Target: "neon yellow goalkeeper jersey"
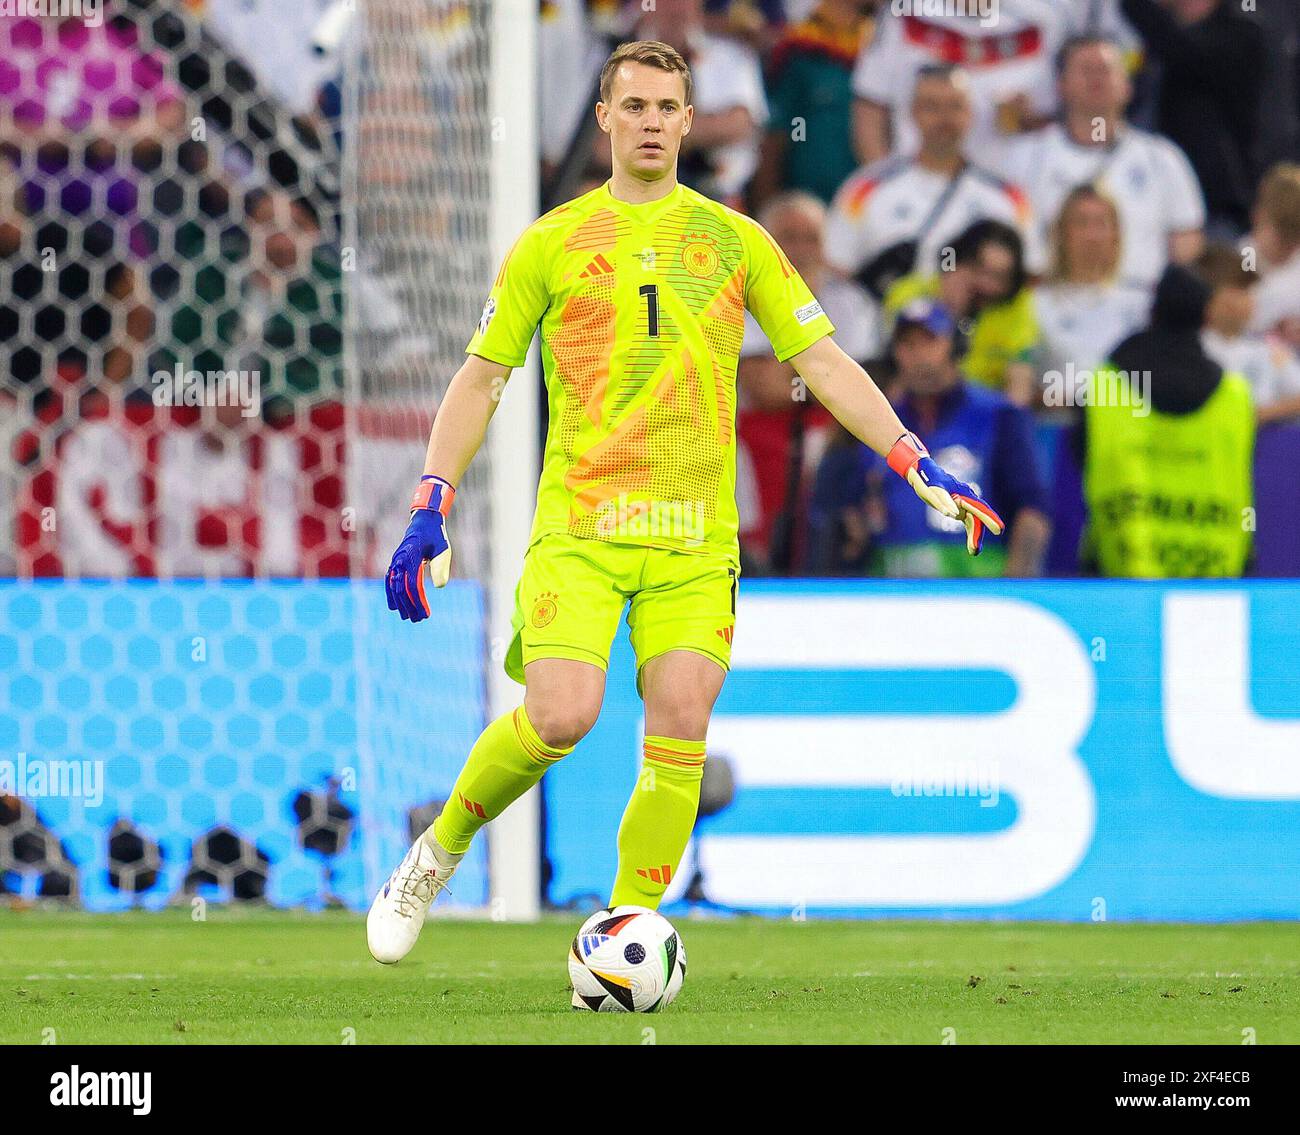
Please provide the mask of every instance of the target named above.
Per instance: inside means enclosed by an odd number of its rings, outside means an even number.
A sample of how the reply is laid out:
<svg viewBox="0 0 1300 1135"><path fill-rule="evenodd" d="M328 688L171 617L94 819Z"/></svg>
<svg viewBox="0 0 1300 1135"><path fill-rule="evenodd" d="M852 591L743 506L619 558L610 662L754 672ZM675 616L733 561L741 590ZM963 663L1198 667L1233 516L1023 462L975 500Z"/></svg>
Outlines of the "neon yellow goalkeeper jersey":
<svg viewBox="0 0 1300 1135"><path fill-rule="evenodd" d="M756 222L681 185L659 201L634 205L614 199L608 183L542 216L521 235L500 269L467 352L513 368L521 366L539 321L550 418L531 542L551 532L683 551L736 553L735 446L736 373L747 307L771 341L777 358L784 361L833 331L833 325L773 239Z"/></svg>

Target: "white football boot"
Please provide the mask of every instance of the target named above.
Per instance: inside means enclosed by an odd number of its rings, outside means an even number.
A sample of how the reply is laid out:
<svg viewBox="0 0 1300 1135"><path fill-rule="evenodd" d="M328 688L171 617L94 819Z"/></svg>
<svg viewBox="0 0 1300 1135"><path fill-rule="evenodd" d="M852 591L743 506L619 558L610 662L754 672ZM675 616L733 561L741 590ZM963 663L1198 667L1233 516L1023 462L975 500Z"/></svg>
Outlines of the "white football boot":
<svg viewBox="0 0 1300 1135"><path fill-rule="evenodd" d="M396 964L413 948L423 927L430 904L446 887L464 855L445 852L429 831L417 838L374 900L367 916L367 940L370 953L381 964Z"/></svg>

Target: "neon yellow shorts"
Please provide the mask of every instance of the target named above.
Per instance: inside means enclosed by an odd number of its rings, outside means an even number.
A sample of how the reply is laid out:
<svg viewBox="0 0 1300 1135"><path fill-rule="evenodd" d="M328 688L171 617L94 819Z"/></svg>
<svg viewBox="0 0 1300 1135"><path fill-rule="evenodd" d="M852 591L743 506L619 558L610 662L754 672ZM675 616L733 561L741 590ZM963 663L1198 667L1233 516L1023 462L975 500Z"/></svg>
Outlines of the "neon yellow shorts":
<svg viewBox="0 0 1300 1135"><path fill-rule="evenodd" d="M542 536L528 549L515 599L512 640L505 659L506 674L523 683L523 666L540 658L576 659L607 669L611 645L625 607L639 674L647 661L670 650L684 649L703 654L729 670L739 571L737 562L724 554L696 554L632 545L621 545L559 533Z"/></svg>

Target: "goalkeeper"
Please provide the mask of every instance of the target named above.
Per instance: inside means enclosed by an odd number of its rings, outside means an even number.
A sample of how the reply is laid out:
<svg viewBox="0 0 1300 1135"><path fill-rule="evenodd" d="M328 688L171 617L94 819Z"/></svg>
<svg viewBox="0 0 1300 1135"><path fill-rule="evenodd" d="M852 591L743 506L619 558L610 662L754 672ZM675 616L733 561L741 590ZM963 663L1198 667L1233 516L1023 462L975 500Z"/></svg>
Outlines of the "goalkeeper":
<svg viewBox="0 0 1300 1135"><path fill-rule="evenodd" d="M440 588L450 571L449 521L457 483L482 443L505 378L522 363L538 324L550 414L534 524L517 592L506 671L525 686L523 705L488 725L472 748L442 814L412 846L373 902L367 924L370 953L380 962L396 963L413 947L432 901L446 885L478 830L529 789L592 729L601 708L610 647L625 606L645 711L644 765L654 776L640 778L620 824L611 903L657 907L679 864L696 817L709 719L730 663L739 569L735 491L735 378L746 308L824 406L853 434L883 456L929 506L966 524L968 552L977 555L986 530L999 535L1003 524L990 505L935 464L866 373L834 343L832 323L772 238L756 222L677 183L677 161L693 118L690 69L674 48L651 40L619 46L604 65L595 113L612 146L613 176L603 186L549 212L524 231L500 268L466 355L436 415L406 537L395 552L386 580L388 606L414 623L432 615L423 572Z"/></svg>

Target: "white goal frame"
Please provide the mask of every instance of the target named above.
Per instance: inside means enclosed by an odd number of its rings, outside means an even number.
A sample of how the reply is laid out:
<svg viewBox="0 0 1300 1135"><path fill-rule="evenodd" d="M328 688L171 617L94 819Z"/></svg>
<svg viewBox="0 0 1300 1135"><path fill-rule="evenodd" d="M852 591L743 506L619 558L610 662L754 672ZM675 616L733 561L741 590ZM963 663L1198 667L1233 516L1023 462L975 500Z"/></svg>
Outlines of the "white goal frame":
<svg viewBox="0 0 1300 1135"><path fill-rule="evenodd" d="M493 569L487 596L489 613L488 690L489 713L495 718L521 703L521 688L504 673L501 656L510 641L515 589L532 524L539 466L538 353L535 343L524 366L514 372L486 435L492 482L491 542ZM521 232L539 216L538 63L537 59L539 10L535 0L492 0L491 62L489 104L492 121L490 238L493 264L500 264ZM488 826L491 915L494 920L529 921L540 915L540 794L535 787Z"/></svg>

